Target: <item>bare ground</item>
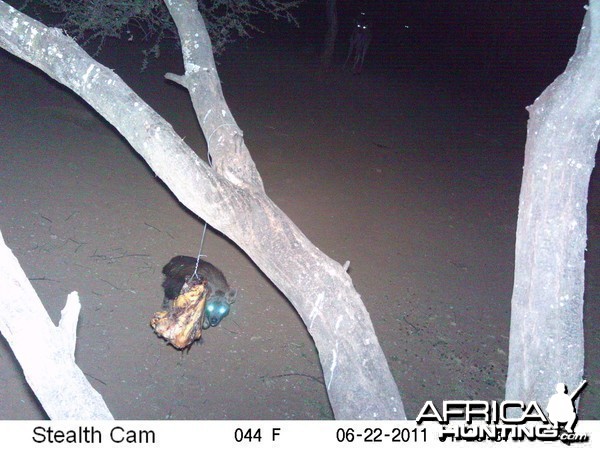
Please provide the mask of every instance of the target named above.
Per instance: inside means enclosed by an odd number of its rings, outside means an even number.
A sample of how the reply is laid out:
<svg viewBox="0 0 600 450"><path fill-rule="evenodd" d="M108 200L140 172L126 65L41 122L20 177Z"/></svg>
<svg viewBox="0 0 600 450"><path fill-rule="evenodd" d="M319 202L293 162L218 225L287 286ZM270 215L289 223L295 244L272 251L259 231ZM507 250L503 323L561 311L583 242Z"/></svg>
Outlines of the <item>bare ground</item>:
<svg viewBox="0 0 600 450"><path fill-rule="evenodd" d="M527 115L525 109L537 92L517 102L500 87L471 89L469 83L402 71L368 71L356 77L337 69L319 74L310 57L259 45L233 49L224 56L220 70L227 98L265 182L268 194L324 252L341 262L350 260L353 280L364 300L410 416L414 418L426 400L461 399L502 400L506 373L515 230ZM332 417L314 344L292 307L240 250L218 233L210 232L203 247L208 260L220 267L240 293L231 315L220 327L206 331L203 341L186 353L177 352L155 336L147 323L162 301L160 268L175 254L196 255L203 223L184 209L115 131L70 93L36 71L1 52L0 57L0 229L56 324L69 291L78 290L82 304L76 360L118 419L326 419ZM180 70L177 57L166 55L146 72L138 73L140 56L131 48L128 58L103 58L204 157L205 148L184 90L162 80L163 72ZM600 190L597 173L590 192L586 295L586 375L591 382L581 398L580 419L600 419L598 295L600 291ZM45 419L6 342L0 337L0 419Z"/></svg>

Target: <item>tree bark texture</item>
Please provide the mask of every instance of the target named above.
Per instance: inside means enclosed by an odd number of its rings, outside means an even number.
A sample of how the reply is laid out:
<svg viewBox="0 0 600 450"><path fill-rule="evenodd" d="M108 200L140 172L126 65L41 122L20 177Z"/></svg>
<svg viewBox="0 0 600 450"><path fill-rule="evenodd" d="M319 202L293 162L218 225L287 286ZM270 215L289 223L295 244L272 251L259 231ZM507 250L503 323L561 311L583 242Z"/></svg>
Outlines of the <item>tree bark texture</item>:
<svg viewBox="0 0 600 450"><path fill-rule="evenodd" d="M113 419L102 397L90 384L81 370L75 363L76 328L80 309L79 299L76 292L69 294L65 308L63 309L59 326L55 327L16 258L5 244L0 231L0 331L11 347L23 370L26 380L50 418L56 420L102 420Z"/></svg>
<svg viewBox="0 0 600 450"><path fill-rule="evenodd" d="M315 247L283 212L265 195L261 180L243 141L243 136L224 101L206 28L194 2L190 0L165 1L179 29L186 73L182 76L167 75L189 90L201 126L207 140L213 168L202 161L160 116L145 104L117 75L91 58L70 38L57 29L49 29L0 1L0 45L20 58L36 66L79 95L112 124L128 141L185 206L236 243L289 299L305 323L317 347L332 408L337 419L404 419L405 414L400 395L376 336L369 315L345 270Z"/></svg>
<svg viewBox="0 0 600 450"><path fill-rule="evenodd" d="M530 115L525 153L525 161L517 227L515 269L509 351L509 364L506 388L506 400L536 401L545 408L559 381L574 390L582 380L584 359L583 325L584 255L586 245L587 199L589 182L599 138L600 106L600 1L592 0L587 11L575 52L566 69L540 96L529 109Z"/></svg>
<svg viewBox="0 0 600 450"><path fill-rule="evenodd" d="M330 68L333 56L338 30L338 24L336 0L326 0L326 15L328 26L326 34L320 63L323 68Z"/></svg>

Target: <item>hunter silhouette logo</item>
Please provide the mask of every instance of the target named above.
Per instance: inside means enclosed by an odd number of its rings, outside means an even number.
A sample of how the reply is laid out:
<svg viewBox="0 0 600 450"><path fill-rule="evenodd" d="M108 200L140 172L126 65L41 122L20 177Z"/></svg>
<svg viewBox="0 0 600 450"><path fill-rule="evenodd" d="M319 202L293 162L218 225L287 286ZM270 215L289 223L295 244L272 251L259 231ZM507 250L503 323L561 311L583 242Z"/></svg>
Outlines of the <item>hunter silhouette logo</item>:
<svg viewBox="0 0 600 450"><path fill-rule="evenodd" d="M558 383L556 386L556 394L552 395L549 401L546 409L548 413L548 417L555 428L560 429L560 424L566 424L564 430L568 433L574 433L573 428L577 420L577 416L574 404L574 401L581 392L587 383L587 381L583 380L575 391L570 396L567 392L567 386L563 383Z"/></svg>

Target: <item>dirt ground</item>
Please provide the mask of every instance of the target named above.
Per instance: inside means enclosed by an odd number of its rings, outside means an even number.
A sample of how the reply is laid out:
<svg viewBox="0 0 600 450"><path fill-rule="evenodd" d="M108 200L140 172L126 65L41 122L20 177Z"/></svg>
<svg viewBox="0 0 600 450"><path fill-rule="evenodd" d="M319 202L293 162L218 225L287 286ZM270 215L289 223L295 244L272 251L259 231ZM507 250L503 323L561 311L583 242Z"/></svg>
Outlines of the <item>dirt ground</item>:
<svg viewBox="0 0 600 450"><path fill-rule="evenodd" d="M502 400L506 374L515 231L527 116L525 109L539 92L526 92L517 100L500 86L470 88L470 82L394 67L387 71L372 66L356 77L337 67L329 73L318 73L312 54L276 49L259 41L229 49L219 66L225 94L266 185L266 191L318 247L337 261L351 260L351 276L364 301L403 397L408 416L414 418L426 400L463 399ZM209 261L221 268L240 294L230 316L187 353L177 352L155 336L147 323L161 303L161 268L172 256L197 254L203 223L183 208L114 129L65 89L2 51L0 55L0 229L56 324L69 291L78 290L82 303L76 359L117 419L332 419L316 350L296 312L244 254L222 235L210 231L203 250ZM161 77L166 71L181 72L179 58L168 54L139 74L139 53L125 47L119 55L100 57L169 122L203 158L206 150L185 91ZM600 286L600 181L596 170L591 188L586 283L586 375L590 383L580 402L580 419L600 419L600 345L598 300ZM0 337L0 419L40 419L46 417L30 391L6 341Z"/></svg>

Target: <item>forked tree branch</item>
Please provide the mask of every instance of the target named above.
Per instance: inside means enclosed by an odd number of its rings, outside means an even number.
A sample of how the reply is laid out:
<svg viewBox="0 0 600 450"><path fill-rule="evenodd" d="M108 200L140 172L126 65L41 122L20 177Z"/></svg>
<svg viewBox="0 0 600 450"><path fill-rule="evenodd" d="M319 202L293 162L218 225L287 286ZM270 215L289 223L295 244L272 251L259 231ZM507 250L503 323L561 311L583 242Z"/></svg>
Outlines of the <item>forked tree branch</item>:
<svg viewBox="0 0 600 450"><path fill-rule="evenodd" d="M403 419L405 415L400 395L374 331L369 315L345 270L315 247L286 215L264 193L261 182L220 91L220 83L210 55L210 45L202 19L196 8L190 9L191 1L168 1L169 8L191 18L181 21L176 18L182 37L186 73L180 80L189 89L204 131L213 157L215 170L211 169L178 137L170 126L134 93L113 72L92 59L59 30L47 28L0 1L0 46L43 70L59 82L73 90L116 127L185 206L237 243L287 297L303 319L317 347L332 408L337 419ZM189 54L199 46L197 56Z"/></svg>
<svg viewBox="0 0 600 450"><path fill-rule="evenodd" d="M28 383L50 418L57 420L100 420L113 419L101 395L90 385L83 373L75 363L76 330L80 306L77 291L69 294L59 325L55 327L16 258L6 245L0 230L0 331L9 344L21 366Z"/></svg>

